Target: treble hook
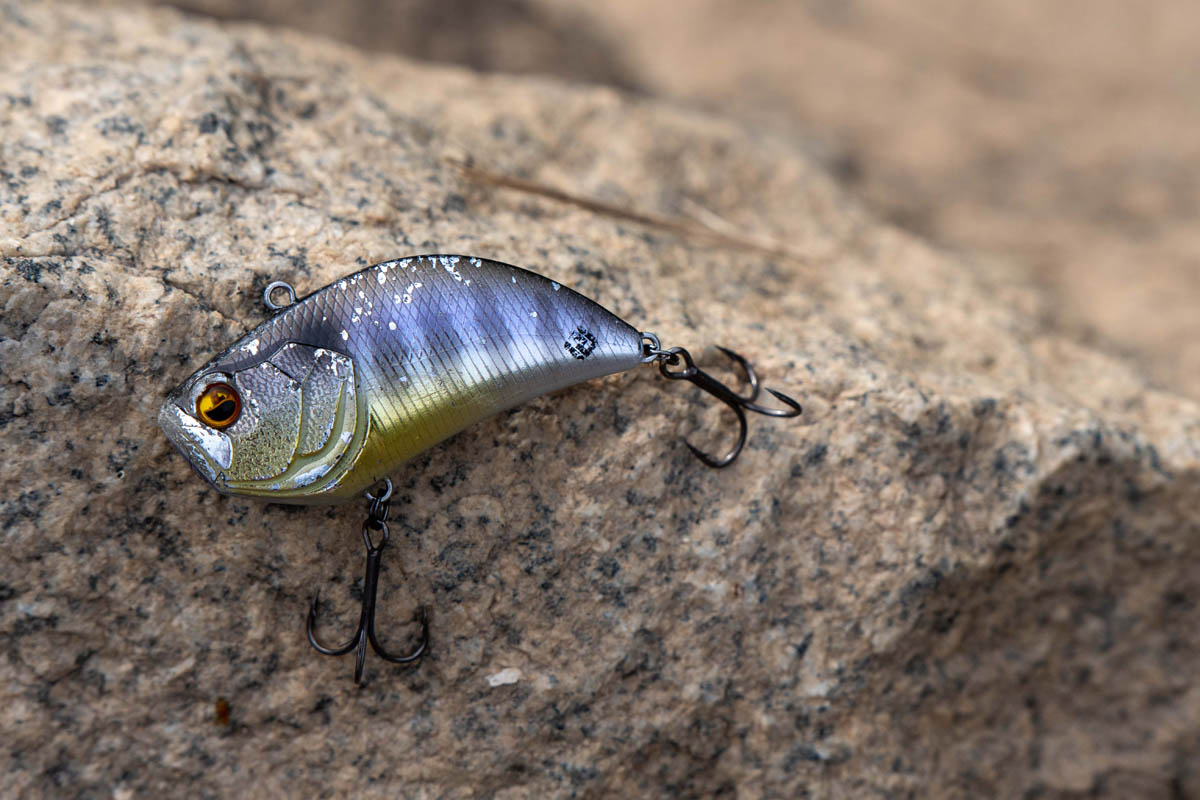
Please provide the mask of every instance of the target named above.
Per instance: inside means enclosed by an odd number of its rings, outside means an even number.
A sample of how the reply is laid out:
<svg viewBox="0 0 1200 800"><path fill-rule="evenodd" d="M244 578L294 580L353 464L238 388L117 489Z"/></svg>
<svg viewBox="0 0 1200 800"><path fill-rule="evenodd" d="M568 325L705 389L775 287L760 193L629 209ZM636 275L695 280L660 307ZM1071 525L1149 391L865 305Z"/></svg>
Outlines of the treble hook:
<svg viewBox="0 0 1200 800"><path fill-rule="evenodd" d="M642 335L652 340L653 345L646 348L647 358L654 357L658 359L660 373L668 379L677 380L687 380L728 405L737 415L739 426L739 436L736 444L727 454L715 459L684 440L692 453L710 468L722 468L728 466L738 457L747 440L748 428L745 411L749 411L767 416L789 418L799 416L802 412L801 404L774 389L766 389L789 408L783 409L765 407L756 403L760 389L758 378L751 364L743 357L730 349L718 346L719 350L743 369L750 388L750 395L744 396L738 395L727 386L696 366L690 353L685 348L675 347L664 350L659 349L657 338L647 334ZM676 365L683 361L683 369L672 371L667 367Z"/></svg>
<svg viewBox="0 0 1200 800"><path fill-rule="evenodd" d="M366 493L369 502L368 516L362 527L362 536L367 552L361 615L356 633L343 645L331 647L320 643L314 634L319 600L319 592L312 600L307 619L306 632L309 643L322 655L340 656L356 650L355 683L361 684L366 652L368 643L381 658L392 663L409 664L421 658L426 651L429 637L428 615L424 606L419 609L419 617L422 627L422 637L419 646L410 654L399 656L388 653L377 640L374 628L377 592L382 552L388 541L389 533L386 521L392 488L391 480L385 480L385 489L377 496ZM379 533L379 541L376 545L370 536L373 530Z"/></svg>

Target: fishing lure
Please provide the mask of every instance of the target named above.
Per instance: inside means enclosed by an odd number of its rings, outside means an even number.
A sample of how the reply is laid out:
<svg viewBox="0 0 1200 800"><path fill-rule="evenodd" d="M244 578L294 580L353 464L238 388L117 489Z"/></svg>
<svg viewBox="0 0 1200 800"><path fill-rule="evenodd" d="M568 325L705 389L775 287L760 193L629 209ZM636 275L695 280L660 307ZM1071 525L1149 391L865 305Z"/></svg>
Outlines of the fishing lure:
<svg viewBox="0 0 1200 800"><path fill-rule="evenodd" d="M360 628L348 643L333 648L320 643L314 632L318 600L312 600L307 627L309 640L322 654L341 655L356 649L356 681L360 681L367 642L383 659L408 664L423 655L428 639L428 619L421 609L422 641L414 653L394 657L379 646L374 633L375 600L391 490L387 476L403 462L478 421L540 395L646 363L656 363L664 377L689 381L731 407L739 422L739 436L731 451L717 458L687 445L709 467L727 467L740 453L747 436L746 411L778 417L799 416L802 407L784 394L768 389L786 408L771 408L758 405L759 383L751 364L733 351L719 348L745 372L750 394L742 396L698 368L686 349L662 348L657 335L641 332L591 300L541 275L497 261L466 256L428 255L388 261L367 268L299 299L290 285L273 281L263 293L273 315L184 381L162 404L158 421L171 442L205 480L221 493L291 504L340 503L362 496L365 490L383 482L384 490L367 495L370 505L362 533L368 556ZM280 291L287 293L288 305L273 302Z"/></svg>

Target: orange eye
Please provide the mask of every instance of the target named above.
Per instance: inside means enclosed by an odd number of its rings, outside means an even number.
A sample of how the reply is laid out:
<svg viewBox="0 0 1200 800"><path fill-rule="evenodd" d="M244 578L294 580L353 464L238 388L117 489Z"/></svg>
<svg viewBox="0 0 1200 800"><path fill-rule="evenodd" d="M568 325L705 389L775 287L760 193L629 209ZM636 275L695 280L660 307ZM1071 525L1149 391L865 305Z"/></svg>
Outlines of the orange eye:
<svg viewBox="0 0 1200 800"><path fill-rule="evenodd" d="M196 400L196 412L199 419L206 424L216 429L223 429L232 425L239 417L241 404L239 396L234 388L224 383L216 383L206 387Z"/></svg>

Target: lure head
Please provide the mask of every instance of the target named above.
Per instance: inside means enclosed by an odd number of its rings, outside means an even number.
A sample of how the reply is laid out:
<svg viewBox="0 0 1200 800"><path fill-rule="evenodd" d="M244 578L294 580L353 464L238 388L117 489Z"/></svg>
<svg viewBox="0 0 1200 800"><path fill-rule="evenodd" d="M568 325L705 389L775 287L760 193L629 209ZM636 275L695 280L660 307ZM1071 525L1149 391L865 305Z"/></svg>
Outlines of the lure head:
<svg viewBox="0 0 1200 800"><path fill-rule="evenodd" d="M338 479L345 474L365 440L365 415L359 408L353 360L342 353L289 341L266 352L253 333L191 376L165 400L159 411L159 423L170 440L201 476L223 493L261 497L279 502L337 502Z"/></svg>

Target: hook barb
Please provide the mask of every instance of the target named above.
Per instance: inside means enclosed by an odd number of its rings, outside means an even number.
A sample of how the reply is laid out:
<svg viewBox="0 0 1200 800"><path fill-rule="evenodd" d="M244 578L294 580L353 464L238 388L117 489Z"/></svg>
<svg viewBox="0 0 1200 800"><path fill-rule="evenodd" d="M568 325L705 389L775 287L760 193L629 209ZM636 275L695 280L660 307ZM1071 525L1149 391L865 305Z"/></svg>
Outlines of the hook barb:
<svg viewBox="0 0 1200 800"><path fill-rule="evenodd" d="M317 637L315 632L319 603L319 593L314 595L307 617L306 632L309 643L320 654L339 657L355 650L355 684L361 684L368 644L384 661L399 664L410 664L419 660L426 652L429 639L428 613L424 606L419 608L418 616L422 629L421 641L414 651L404 655L395 655L389 652L379 643L375 631L376 604L382 553L388 541L389 533L386 520L392 487L389 480L384 491L380 496L368 495L370 506L369 515L362 528L362 535L367 551L363 588L362 607L357 630L344 644L333 646L324 644ZM379 534L378 545L371 539L372 530Z"/></svg>
<svg viewBox="0 0 1200 800"><path fill-rule="evenodd" d="M788 418L799 416L802 412L802 406L790 397L773 389L766 390L787 408L772 408L756 403L760 390L759 380L751 364L741 355L726 347L716 347L742 369L750 389L749 395L739 395L723 383L697 367L690 353L685 348L675 347L659 352L659 370L662 375L673 380L687 380L724 403L736 413L739 427L738 439L732 449L723 456L714 457L685 441L690 451L707 466L714 468L728 467L740 454L748 437L747 411L771 417ZM674 371L668 368L682 364L682 368Z"/></svg>

